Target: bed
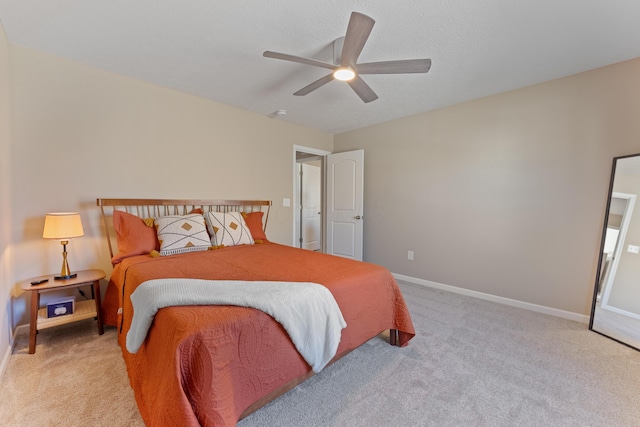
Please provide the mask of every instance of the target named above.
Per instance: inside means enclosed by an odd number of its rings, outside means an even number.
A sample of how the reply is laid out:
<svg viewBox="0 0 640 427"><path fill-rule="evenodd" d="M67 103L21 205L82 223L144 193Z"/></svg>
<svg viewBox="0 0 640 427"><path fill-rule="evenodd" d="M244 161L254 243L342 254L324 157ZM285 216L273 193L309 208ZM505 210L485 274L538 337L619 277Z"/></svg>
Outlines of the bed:
<svg viewBox="0 0 640 427"><path fill-rule="evenodd" d="M222 426L231 425L316 373L303 357L282 324L263 311L250 307L231 305L172 305L157 310L147 334L134 353L127 349L127 335L132 326L134 309L131 296L148 284L171 280L181 283L219 283L225 281L248 283L282 282L294 285L300 282L318 284L333 297L346 323L330 363L334 362L370 339L388 331L390 344L405 347L415 334L411 318L400 290L390 272L381 266L299 249L271 242L267 238L266 231L271 205L271 201L120 199L97 199L114 267L103 302L104 323L116 327L129 378L142 417L149 426ZM173 237L167 230L178 222L204 217L208 236L181 246L177 251L171 246ZM245 237L238 237L235 221L240 223ZM215 220L221 220L220 227L211 226Z"/></svg>

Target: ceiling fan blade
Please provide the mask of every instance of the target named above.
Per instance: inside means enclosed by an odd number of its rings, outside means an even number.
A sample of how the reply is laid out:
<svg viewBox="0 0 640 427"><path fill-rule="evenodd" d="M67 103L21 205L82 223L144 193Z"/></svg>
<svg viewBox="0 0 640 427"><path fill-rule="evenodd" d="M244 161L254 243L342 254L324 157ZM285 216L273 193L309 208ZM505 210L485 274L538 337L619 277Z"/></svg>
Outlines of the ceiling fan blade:
<svg viewBox="0 0 640 427"><path fill-rule="evenodd" d="M333 70L337 67L335 65L320 61L287 54L283 53L269 51L265 51L263 54L264 57L278 59L283 60L305 64L329 69Z"/></svg>
<svg viewBox="0 0 640 427"><path fill-rule="evenodd" d="M317 80L301 89L294 93L293 95L298 96L303 96L315 90L333 80L333 74L329 74L329 75Z"/></svg>
<svg viewBox="0 0 640 427"><path fill-rule="evenodd" d="M360 98L366 103L372 102L378 98L377 94L365 83L363 79L357 75L354 79L347 82Z"/></svg>
<svg viewBox="0 0 640 427"><path fill-rule="evenodd" d="M341 56L341 65L349 65L354 67L375 23L373 19L367 16L357 12L352 12L344 40L344 44Z"/></svg>
<svg viewBox="0 0 640 427"><path fill-rule="evenodd" d="M367 63L359 64L355 67L358 74L393 74L416 73L425 73L429 71L431 67L431 59L412 59L410 60L403 60L387 61Z"/></svg>

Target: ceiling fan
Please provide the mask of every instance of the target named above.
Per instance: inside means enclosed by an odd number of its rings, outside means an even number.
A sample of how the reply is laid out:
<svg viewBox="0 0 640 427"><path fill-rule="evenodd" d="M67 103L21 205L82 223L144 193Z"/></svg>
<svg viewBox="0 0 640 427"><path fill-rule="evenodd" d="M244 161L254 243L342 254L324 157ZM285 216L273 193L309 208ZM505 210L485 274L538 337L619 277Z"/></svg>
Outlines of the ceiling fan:
<svg viewBox="0 0 640 427"><path fill-rule="evenodd" d="M399 60L364 63L357 63L358 58L364 46L375 23L373 19L363 14L356 12L352 12L345 36L334 42L334 64L278 52L266 51L262 54L265 57L290 61L324 68L332 70L330 74L319 79L294 93L297 96L304 96L335 79L346 81L360 98L366 103L376 100L378 96L359 75L364 74L390 74L423 73L428 72L431 66L431 59L419 59Z"/></svg>

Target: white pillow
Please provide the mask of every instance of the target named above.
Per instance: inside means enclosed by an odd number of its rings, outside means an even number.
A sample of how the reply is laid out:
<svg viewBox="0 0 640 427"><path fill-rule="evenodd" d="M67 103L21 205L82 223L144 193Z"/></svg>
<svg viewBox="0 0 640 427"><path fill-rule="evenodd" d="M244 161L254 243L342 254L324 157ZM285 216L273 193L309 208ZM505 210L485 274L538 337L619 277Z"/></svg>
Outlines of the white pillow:
<svg viewBox="0 0 640 427"><path fill-rule="evenodd" d="M206 229L203 215L199 214L189 214L187 215L171 215L155 218L155 223L158 239L160 243L160 255L162 256L197 251L207 250L210 245L209 236Z"/></svg>
<svg viewBox="0 0 640 427"><path fill-rule="evenodd" d="M211 236L211 244L214 246L232 246L246 244L253 244L254 240L240 212L207 212L205 216L207 227Z"/></svg>

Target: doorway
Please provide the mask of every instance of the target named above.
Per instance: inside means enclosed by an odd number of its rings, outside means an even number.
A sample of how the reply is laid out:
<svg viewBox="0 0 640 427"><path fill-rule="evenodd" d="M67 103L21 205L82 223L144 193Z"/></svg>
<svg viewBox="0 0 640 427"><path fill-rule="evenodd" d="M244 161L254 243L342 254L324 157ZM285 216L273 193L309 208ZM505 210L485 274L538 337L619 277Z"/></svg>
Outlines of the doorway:
<svg viewBox="0 0 640 427"><path fill-rule="evenodd" d="M318 155L313 157L301 159L298 162L299 185L300 189L299 197L300 203L298 215L299 243L299 248L315 251L322 251L322 206L323 158L318 158Z"/></svg>
<svg viewBox="0 0 640 427"><path fill-rule="evenodd" d="M325 190L324 181L325 157L330 152L299 146L294 146L294 196L293 200L294 214L294 237L293 246L314 251L324 252L324 213Z"/></svg>
<svg viewBox="0 0 640 427"><path fill-rule="evenodd" d="M603 261L600 294L600 306L606 309L635 317L632 313L627 313L609 305L609 300L620 261L623 255L625 241L631 220L636 198L636 195L616 192L613 192L611 196L608 222L605 237L605 243L609 243L611 249L610 254L606 254L607 247L603 248Z"/></svg>
<svg viewBox="0 0 640 427"><path fill-rule="evenodd" d="M360 149L332 154L324 151L294 145L293 168L293 181L294 185L293 200L294 213L293 230L293 246L363 261L363 240L364 150Z"/></svg>

